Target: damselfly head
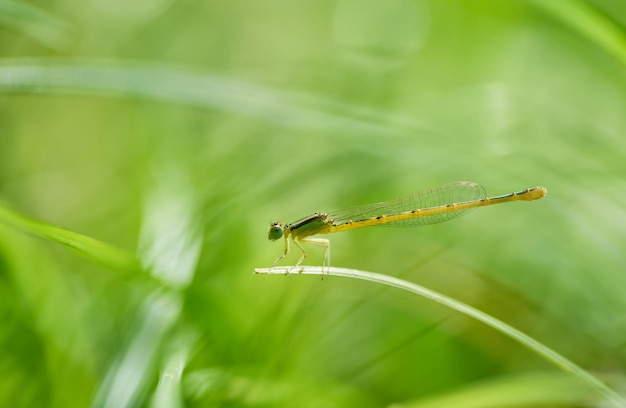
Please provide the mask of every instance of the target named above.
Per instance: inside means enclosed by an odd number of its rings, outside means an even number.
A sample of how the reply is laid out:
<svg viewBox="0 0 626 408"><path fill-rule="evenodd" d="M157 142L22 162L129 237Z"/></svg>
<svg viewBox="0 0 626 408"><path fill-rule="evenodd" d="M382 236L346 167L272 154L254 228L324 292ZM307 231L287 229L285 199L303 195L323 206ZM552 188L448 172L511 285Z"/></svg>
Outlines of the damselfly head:
<svg viewBox="0 0 626 408"><path fill-rule="evenodd" d="M276 222L272 224L271 225L268 234L268 239L273 241L278 239L282 237L284 233L284 224L281 222Z"/></svg>

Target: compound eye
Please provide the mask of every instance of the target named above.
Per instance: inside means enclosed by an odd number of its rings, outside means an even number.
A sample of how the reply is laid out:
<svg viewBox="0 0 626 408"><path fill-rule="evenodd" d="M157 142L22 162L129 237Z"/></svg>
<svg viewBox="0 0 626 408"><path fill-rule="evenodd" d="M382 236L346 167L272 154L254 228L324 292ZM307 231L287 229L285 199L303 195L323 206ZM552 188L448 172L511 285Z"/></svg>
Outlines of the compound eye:
<svg viewBox="0 0 626 408"><path fill-rule="evenodd" d="M268 239L271 240L276 240L282 237L284 233L284 226L282 223L278 222L271 225L268 234Z"/></svg>

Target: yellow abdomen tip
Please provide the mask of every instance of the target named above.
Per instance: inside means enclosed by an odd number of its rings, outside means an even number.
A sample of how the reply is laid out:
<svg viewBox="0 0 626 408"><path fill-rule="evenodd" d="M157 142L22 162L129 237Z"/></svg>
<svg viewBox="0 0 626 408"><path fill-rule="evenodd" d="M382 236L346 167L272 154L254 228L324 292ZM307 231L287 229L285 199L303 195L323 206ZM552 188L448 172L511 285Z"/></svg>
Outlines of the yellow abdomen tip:
<svg viewBox="0 0 626 408"><path fill-rule="evenodd" d="M533 189L530 189L530 195L531 199L539 199L547 195L547 189L542 186L538 186Z"/></svg>

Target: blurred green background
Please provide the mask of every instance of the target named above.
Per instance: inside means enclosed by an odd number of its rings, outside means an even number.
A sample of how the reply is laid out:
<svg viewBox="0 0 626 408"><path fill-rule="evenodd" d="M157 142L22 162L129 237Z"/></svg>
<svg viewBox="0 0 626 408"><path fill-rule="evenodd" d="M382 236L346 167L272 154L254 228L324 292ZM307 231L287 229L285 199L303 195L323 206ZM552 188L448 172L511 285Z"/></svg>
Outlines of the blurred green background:
<svg viewBox="0 0 626 408"><path fill-rule="evenodd" d="M120 267L105 250L97 260L59 246L59 235L33 238L0 216L0 407L290 407L473 406L602 406L601 397L511 339L465 316L424 299L369 283L334 277L252 275L255 267L267 267L282 252L282 242L267 241L268 223L388 199L459 179L479 182L494 196L542 184L550 191L544 200L484 208L453 222L415 229L369 228L332 236L332 265L390 274L429 287L493 315L558 351L624 395L626 385L626 2L614 0L564 1L431 1L421 0L247 1L0 1L0 207L100 240L137 257L145 269ZM320 265L323 251L311 247L308 265ZM297 261L295 250L284 264Z"/></svg>

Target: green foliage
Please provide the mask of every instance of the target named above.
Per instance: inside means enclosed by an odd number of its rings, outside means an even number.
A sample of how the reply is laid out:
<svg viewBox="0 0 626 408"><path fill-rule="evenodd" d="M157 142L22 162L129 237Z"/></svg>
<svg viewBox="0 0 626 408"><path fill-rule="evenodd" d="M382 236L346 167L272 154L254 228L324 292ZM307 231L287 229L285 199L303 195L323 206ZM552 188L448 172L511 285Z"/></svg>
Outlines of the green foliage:
<svg viewBox="0 0 626 408"><path fill-rule="evenodd" d="M626 138L626 4L606 1L363 1L177 2L161 0L138 2L0 2L0 406L119 407L299 406L597 406L604 397L505 336L433 302L370 283L330 277L252 275L254 268L268 266L282 251L281 243L266 240L270 222L290 222L309 214L394 198L418 190L457 180L478 181L492 196L543 184L550 192L543 200L483 208L455 221L416 229L370 228L332 235L332 265L386 273L444 293L514 327L563 356L623 396L626 392L626 258L624 251L626 224ZM321 265L323 250L312 247L305 263Z"/></svg>

